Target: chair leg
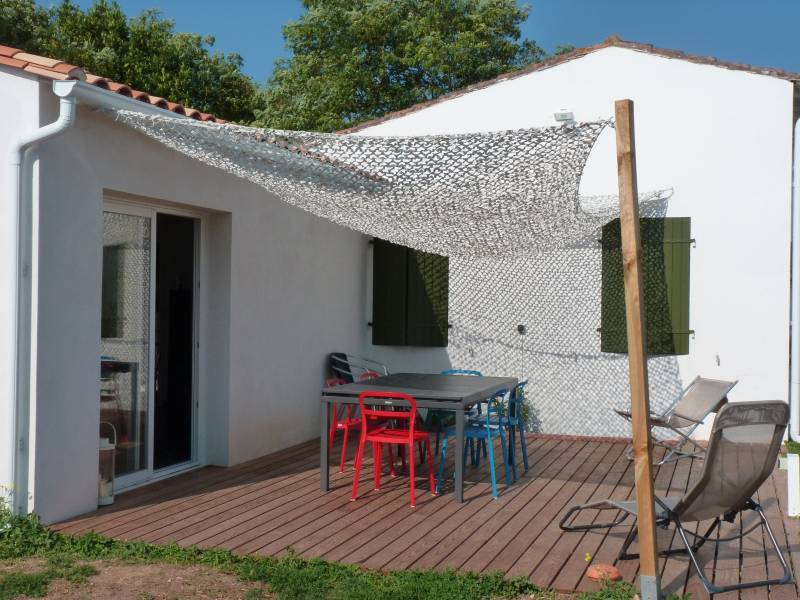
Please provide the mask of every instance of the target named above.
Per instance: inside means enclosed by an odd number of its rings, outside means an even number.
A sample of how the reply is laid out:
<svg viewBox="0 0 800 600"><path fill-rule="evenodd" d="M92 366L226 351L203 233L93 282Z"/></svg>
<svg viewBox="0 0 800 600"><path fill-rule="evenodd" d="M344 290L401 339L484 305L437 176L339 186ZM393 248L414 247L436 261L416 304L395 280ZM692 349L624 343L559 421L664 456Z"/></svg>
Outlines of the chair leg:
<svg viewBox="0 0 800 600"><path fill-rule="evenodd" d="M440 443L441 434L441 430L437 429L436 433L435 450L437 454L439 453Z"/></svg>
<svg viewBox="0 0 800 600"><path fill-rule="evenodd" d="M419 452L420 458L419 457L420 463L420 465L424 464L425 458L425 448L426 448L423 442L417 442L417 447Z"/></svg>
<svg viewBox="0 0 800 600"><path fill-rule="evenodd" d="M433 462L431 452L430 443L427 439L424 444L426 449L426 455L428 464L429 478L429 488L433 496L437 495L437 489L434 482L433 467Z"/></svg>
<svg viewBox="0 0 800 600"><path fill-rule="evenodd" d="M349 426L345 425L344 427L343 442L341 453L339 470L340 474L344 472L344 466L346 457L348 437L349 430Z"/></svg>
<svg viewBox="0 0 800 600"><path fill-rule="evenodd" d="M487 458L488 453L486 440L481 439L480 441L483 453L483 458Z"/></svg>
<svg viewBox="0 0 800 600"><path fill-rule="evenodd" d="M387 448L388 457L389 459L389 463L390 467L389 474L392 478L396 476L395 469L395 458L393 449L391 444Z"/></svg>
<svg viewBox="0 0 800 600"><path fill-rule="evenodd" d="M527 450L525 426L523 422L520 417L519 428L519 435L523 459L524 469L524 473L527 473L529 466L528 452Z"/></svg>
<svg viewBox="0 0 800 600"><path fill-rule="evenodd" d="M446 456L447 444L448 439L449 438L445 437L442 443L440 459L439 470L438 477L436 485L436 493L437 495L441 493L441 485L444 473L444 468Z"/></svg>
<svg viewBox="0 0 800 600"><path fill-rule="evenodd" d="M512 423L508 423L508 454L507 459L511 466L512 477L512 481L516 481L517 477L516 470L516 465L515 450L516 446L515 433L515 427Z"/></svg>
<svg viewBox="0 0 800 600"><path fill-rule="evenodd" d="M360 439L356 454L354 466L354 478L351 499L351 501L355 501L357 498L361 464L365 445L365 439Z"/></svg>
<svg viewBox="0 0 800 600"><path fill-rule="evenodd" d="M372 442L373 454L373 463L374 485L374 490L379 491L381 484L380 478L381 464L381 457L382 451L381 444L377 442Z"/></svg>
<svg viewBox="0 0 800 600"><path fill-rule="evenodd" d="M493 443L492 446L492 452L489 453L488 458L490 466L491 481L492 489L492 495L494 499L498 498L495 467L494 453ZM488 444L491 444L491 434L487 431Z"/></svg>
<svg viewBox="0 0 800 600"><path fill-rule="evenodd" d="M503 457L504 470L506 481L507 486L512 486L512 481L508 466L508 457L506 440L504 432L502 426L498 428L498 432L501 440L501 446Z"/></svg>
<svg viewBox="0 0 800 600"><path fill-rule="evenodd" d="M408 444L409 450L409 458L408 462L409 466L410 491L411 503L411 507L414 508L415 506L415 469L414 450L414 446L413 442Z"/></svg>

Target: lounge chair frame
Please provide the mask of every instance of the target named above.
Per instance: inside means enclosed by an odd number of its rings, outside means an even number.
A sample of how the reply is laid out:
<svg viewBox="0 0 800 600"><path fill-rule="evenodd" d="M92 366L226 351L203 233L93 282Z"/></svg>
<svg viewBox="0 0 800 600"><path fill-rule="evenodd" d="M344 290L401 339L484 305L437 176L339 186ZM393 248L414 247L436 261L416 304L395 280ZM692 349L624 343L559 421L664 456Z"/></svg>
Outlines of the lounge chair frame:
<svg viewBox="0 0 800 600"><path fill-rule="evenodd" d="M684 526L687 510L690 523L699 521L695 512L703 514L702 503L698 506L697 498L704 499L703 494L715 476L713 468L706 464L700 478L681 498L656 498L656 526L667 528L673 523L685 547L659 551L660 556L687 554L701 581L708 592L713 594L764 586L794 583L793 575L760 504L753 500L752 495L770 475L774 467L788 420L788 407L782 402L751 402L725 405L717 416L708 450L710 456L714 456L721 429L716 428L721 416L725 421L728 413L747 411L747 405L757 410L761 406L769 410L777 406L779 411L784 407L784 416L776 425L771 445L759 477L752 481L746 489L742 489L743 499L733 499L731 509L715 517L706 532L702 535L687 530ZM714 585L706 576L697 558L696 552L708 541L716 543L738 540L759 527L764 527L783 568L783 576L774 578L728 585ZM623 524L631 515L635 518L618 554L617 560L637 559L640 554L627 552L639 533L636 524L637 509L634 501L599 500L571 507L560 521L558 526L565 531L586 531L612 528ZM740 533L726 538L712 537L723 521L734 522L737 516L746 511L754 511L758 516L758 521ZM587 524L569 524L573 517L582 510L618 510L618 515L613 521ZM729 422L739 419L739 425L746 425L741 416L734 416Z"/></svg>
<svg viewBox="0 0 800 600"><path fill-rule="evenodd" d="M673 461L688 457L702 458L705 452L705 447L694 440L691 436L710 414L718 411L722 406L728 402L727 395L739 381L724 381L705 378L698 376L689 385L662 414L650 413L651 428L657 427L670 430L680 438L676 446L671 441L654 440L652 444L664 447L666 451L662 458L653 464L657 466ZM707 405L707 409L700 412L700 416L689 416L680 411L682 403L697 385L704 383L714 384L718 388L717 393ZM616 413L631 422L631 413L627 411L614 409ZM626 452L626 458L632 460L632 447L627 447ZM690 451L686 451L687 446L691 446Z"/></svg>

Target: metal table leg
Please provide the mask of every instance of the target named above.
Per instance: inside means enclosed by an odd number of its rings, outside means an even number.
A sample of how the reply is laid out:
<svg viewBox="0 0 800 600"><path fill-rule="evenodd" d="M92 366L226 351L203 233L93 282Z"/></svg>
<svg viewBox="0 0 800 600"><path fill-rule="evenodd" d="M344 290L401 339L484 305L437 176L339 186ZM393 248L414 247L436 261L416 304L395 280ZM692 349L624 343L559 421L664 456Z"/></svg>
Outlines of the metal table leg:
<svg viewBox="0 0 800 600"><path fill-rule="evenodd" d="M455 411L456 440L454 451L455 459L455 468L454 487L455 501L459 503L463 503L463 483L464 461L463 455L464 441L464 425L465 417L463 408L460 408Z"/></svg>
<svg viewBox="0 0 800 600"><path fill-rule="evenodd" d="M329 433L331 421L331 407L329 403L325 401L320 401L321 413L321 425L320 448L320 490L326 493L329 489Z"/></svg>

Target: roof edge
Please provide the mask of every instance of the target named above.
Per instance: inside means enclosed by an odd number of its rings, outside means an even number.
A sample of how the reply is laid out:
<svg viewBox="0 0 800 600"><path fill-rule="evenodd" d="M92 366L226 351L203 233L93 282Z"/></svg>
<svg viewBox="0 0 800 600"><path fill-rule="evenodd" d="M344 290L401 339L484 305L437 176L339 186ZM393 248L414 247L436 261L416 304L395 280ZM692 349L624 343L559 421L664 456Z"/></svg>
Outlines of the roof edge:
<svg viewBox="0 0 800 600"><path fill-rule="evenodd" d="M577 59L605 48L622 48L646 53L662 57L683 60L688 62L767 76L800 83L800 73L791 72L775 68L753 66L748 64L721 60L710 56L694 55L678 50L659 48L652 45L624 40L615 34L597 44L578 48L567 53L561 54L540 62L532 63L520 69L501 74L491 79L475 83L432 99L415 104L409 107L388 113L382 116L338 131L337 133L344 134L354 133L421 110L440 103L510 80L535 72L542 71Z"/></svg>

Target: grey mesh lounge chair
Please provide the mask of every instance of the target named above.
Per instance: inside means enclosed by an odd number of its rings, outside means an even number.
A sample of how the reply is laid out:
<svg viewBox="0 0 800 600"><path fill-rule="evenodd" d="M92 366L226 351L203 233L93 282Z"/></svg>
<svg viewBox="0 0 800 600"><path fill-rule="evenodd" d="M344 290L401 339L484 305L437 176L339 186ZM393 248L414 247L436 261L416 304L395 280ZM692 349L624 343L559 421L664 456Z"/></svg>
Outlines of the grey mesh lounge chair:
<svg viewBox="0 0 800 600"><path fill-rule="evenodd" d="M654 464L659 465L685 457L702 457L705 449L690 438L692 434L710 413L718 411L727 401L727 395L737 382L726 381L703 378L698 376L690 384L676 401L662 414L650 414L651 427L659 427L671 430L680 438L675 446L655 439L653 444L665 446L667 450L662 459ZM618 414L630 422L631 416L630 411L614 410ZM629 459L631 458L631 448L625 452ZM684 451L689 445L691 452Z"/></svg>
<svg viewBox="0 0 800 600"><path fill-rule="evenodd" d="M661 555L687 553L704 586L711 594L760 586L793 583L792 574L760 505L751 497L774 470L789 416L789 406L779 400L728 404L722 407L716 417L700 477L682 497L656 498L656 524L665 528L673 523L685 547L662 551ZM783 577L722 586L713 585L706 577L696 557L697 550L707 541L717 542L738 540L763 525L784 569ZM637 516L636 502L630 501L602 500L572 507L560 522L561 529L567 531L582 531L614 527L623 523L629 515ZM738 514L750 509L758 515L758 522L736 535L725 538L710 537L723 520L733 522ZM614 522L584 524L569 524L576 514L585 509L616 510L620 512ZM684 523L710 520L714 520L703 536L684 529ZM618 559L638 558L638 554L627 554L628 549L636 536L636 527L632 527L620 551Z"/></svg>

